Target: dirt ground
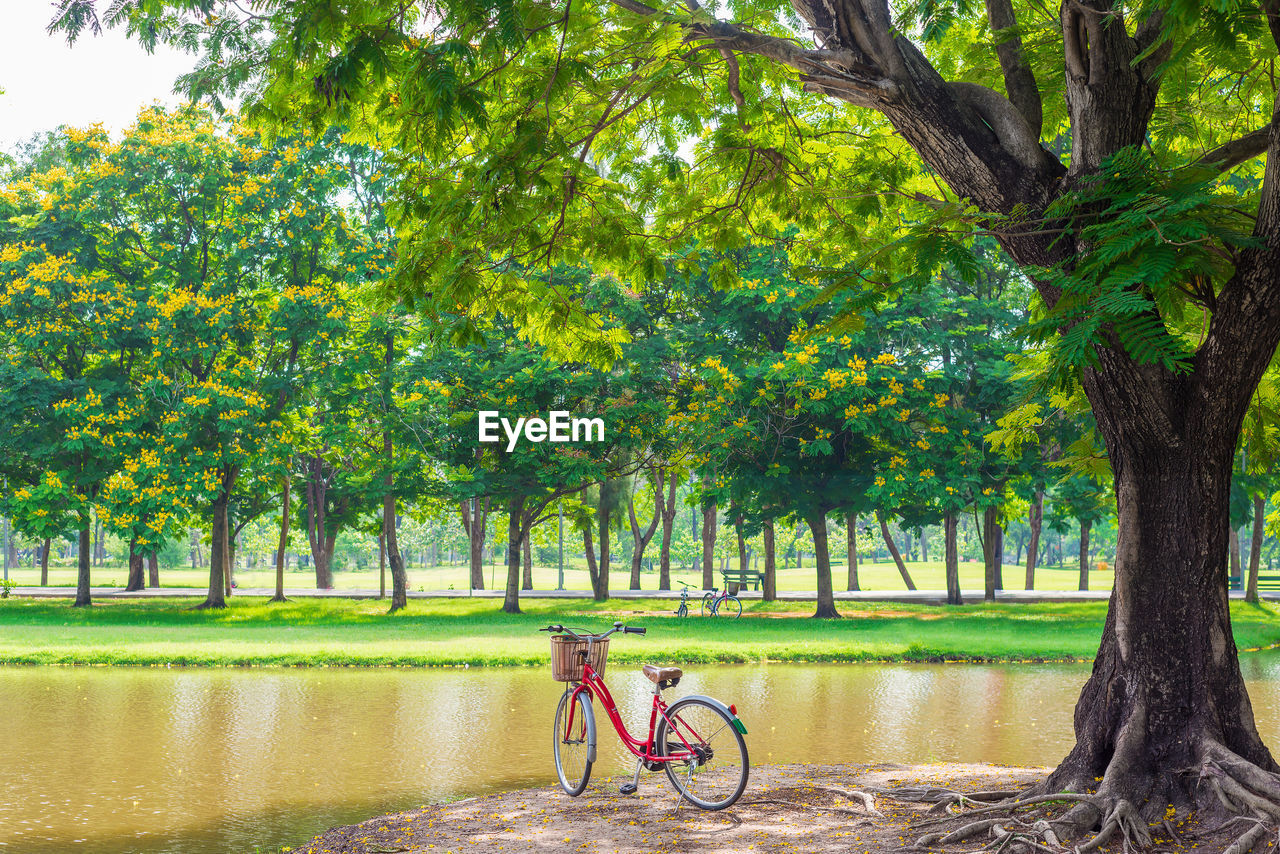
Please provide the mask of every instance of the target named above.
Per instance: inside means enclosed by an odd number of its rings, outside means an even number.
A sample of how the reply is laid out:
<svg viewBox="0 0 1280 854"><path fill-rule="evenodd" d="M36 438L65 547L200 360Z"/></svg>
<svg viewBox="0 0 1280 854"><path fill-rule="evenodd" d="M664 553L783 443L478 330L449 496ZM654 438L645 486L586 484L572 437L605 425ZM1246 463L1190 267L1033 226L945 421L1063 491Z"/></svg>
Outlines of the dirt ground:
<svg viewBox="0 0 1280 854"><path fill-rule="evenodd" d="M617 787L630 777L595 779L581 797L571 799L557 786L495 794L376 818L357 825L335 828L293 849L291 854L399 854L404 851L437 854L691 854L696 851L723 854L886 854L893 852L920 854L1013 850L1012 837L974 836L961 843L915 847L925 830L911 825L931 820L936 831L938 814L926 815L933 804L908 800L929 788L944 788L966 793L1018 790L1041 778L1049 769L960 764L878 765L779 765L753 768L746 792L732 808L711 814L680 803L663 773L642 775L640 791L631 797L620 794ZM1183 816L1166 825L1167 833L1153 826L1151 854L1220 854L1228 849L1241 828L1231 825L1206 831L1196 816ZM1127 854L1135 851L1117 837L1093 849L1099 854ZM1274 852L1277 844L1274 832L1258 842L1253 852ZM1084 840L1069 840L1064 847L1036 846L1039 851L1071 852ZM956 816L942 819L953 829L973 820ZM855 792L872 793L871 809Z"/></svg>
<svg viewBox="0 0 1280 854"><path fill-rule="evenodd" d="M644 774L638 794L622 796L617 788L627 777L594 780L580 798L570 798L555 786L492 795L373 819L358 825L334 828L293 850L293 854L385 854L428 851L432 854L510 854L514 852L547 852L551 854L672 854L676 852L723 852L727 854L792 854L796 852L878 854L907 847L921 834L906 827L923 816L929 805L904 803L877 796L873 805L882 817L868 813L863 802L840 794L859 789L933 785L968 791L1021 788L1044 774L1047 770L979 765L946 764L922 766L884 765L832 766L782 765L753 768L746 792L733 808L712 814L679 803L664 774Z"/></svg>

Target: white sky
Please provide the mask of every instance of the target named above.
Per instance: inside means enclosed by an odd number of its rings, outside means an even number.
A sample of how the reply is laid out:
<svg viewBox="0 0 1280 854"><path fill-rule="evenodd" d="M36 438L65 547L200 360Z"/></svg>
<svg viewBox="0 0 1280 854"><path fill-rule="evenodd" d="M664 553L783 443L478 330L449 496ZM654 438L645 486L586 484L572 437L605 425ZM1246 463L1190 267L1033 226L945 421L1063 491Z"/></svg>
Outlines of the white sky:
<svg viewBox="0 0 1280 854"><path fill-rule="evenodd" d="M135 42L129 41L120 30L109 30L97 37L85 33L72 48L66 44L65 35L49 36L45 31L54 9L49 0L0 0L0 131L0 150L8 151L33 134L63 124L82 127L99 121L113 132L130 125L140 109L156 101L171 105L180 101L172 92L175 77L193 68L195 57L158 46L155 55L149 55Z"/></svg>

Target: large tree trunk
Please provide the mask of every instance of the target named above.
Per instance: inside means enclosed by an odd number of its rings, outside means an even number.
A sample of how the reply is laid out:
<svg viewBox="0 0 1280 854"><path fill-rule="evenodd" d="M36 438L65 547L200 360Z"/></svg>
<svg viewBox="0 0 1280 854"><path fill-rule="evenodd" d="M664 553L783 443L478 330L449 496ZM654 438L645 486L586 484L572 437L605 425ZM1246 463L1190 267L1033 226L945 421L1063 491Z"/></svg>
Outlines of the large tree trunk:
<svg viewBox="0 0 1280 854"><path fill-rule="evenodd" d="M762 601L775 601L777 597L776 592L776 549L774 523L772 519L763 524L763 532L764 566L762 584Z"/></svg>
<svg viewBox="0 0 1280 854"><path fill-rule="evenodd" d="M702 578L703 588L709 590L716 586L714 576L714 555L717 535L718 519L717 505L713 502L706 502L703 507L702 534Z"/></svg>
<svg viewBox="0 0 1280 854"><path fill-rule="evenodd" d="M1081 519L1080 524L1079 560L1079 590L1086 592L1089 588L1090 533L1091 523Z"/></svg>
<svg viewBox="0 0 1280 854"><path fill-rule="evenodd" d="M829 547L825 513L806 518L813 539L817 579L817 606L814 617L827 619L840 618L834 603L834 594L830 563Z"/></svg>
<svg viewBox="0 0 1280 854"><path fill-rule="evenodd" d="M48 585L48 570L49 556L51 545L51 538L46 538L43 542L41 553L40 567L41 571L40 584L42 587ZM158 587L158 580L156 585Z"/></svg>
<svg viewBox="0 0 1280 854"><path fill-rule="evenodd" d="M148 577L148 586L154 589L160 586L158 562L158 556L154 551L147 555Z"/></svg>
<svg viewBox="0 0 1280 854"><path fill-rule="evenodd" d="M670 590L671 581L670 576L670 549L677 509L675 500L678 478L677 474L671 473L668 477L666 498L663 503L662 514L662 534L660 552L660 567L659 590Z"/></svg>
<svg viewBox="0 0 1280 854"><path fill-rule="evenodd" d="M1266 498L1264 494L1260 493L1254 495L1253 506L1253 529L1250 550L1247 587L1245 597L1246 601L1257 604L1258 600L1258 578L1260 567L1261 548L1265 533L1265 510Z"/></svg>
<svg viewBox="0 0 1280 854"><path fill-rule="evenodd" d="M527 499L525 495L516 495L508 501L507 510L509 516L507 538L507 577L503 608L504 613L515 614L521 613L519 602L521 579L521 547L524 537L522 525L525 504Z"/></svg>
<svg viewBox="0 0 1280 854"><path fill-rule="evenodd" d="M1249 806L1247 791L1276 804L1280 781L1266 773L1279 770L1258 734L1240 670L1229 618L1226 578L1228 499L1235 431L1225 431L1231 438L1198 435L1180 447L1149 448L1147 454L1134 453L1130 443L1107 439L1114 469L1119 516L1114 589L1098 655L1075 712L1076 745L1043 787L1045 791L1097 789L1101 804L1123 800L1146 805L1142 812L1154 820L1166 805L1219 809L1218 790L1238 809ZM1081 827L1093 826L1103 817L1096 807L1083 804L1075 808L1073 818Z"/></svg>
<svg viewBox="0 0 1280 854"><path fill-rule="evenodd" d="M1040 540L1043 515L1043 490L1037 489L1029 510L1028 522L1030 529L1030 537L1026 555L1026 569L1025 590L1034 590L1036 564L1040 546Z"/></svg>
<svg viewBox="0 0 1280 854"><path fill-rule="evenodd" d="M997 591L1004 590L1003 578L1004 534L1003 526L997 522L994 527L993 532L993 552L995 587Z"/></svg>
<svg viewBox="0 0 1280 854"><path fill-rule="evenodd" d="M82 526L79 533L79 541L77 571L77 590L74 607L87 606L92 605L90 585L91 563L91 547L92 528L87 517L82 520Z"/></svg>
<svg viewBox="0 0 1280 854"><path fill-rule="evenodd" d="M859 591L860 587L858 573L857 514L849 513L846 518L847 536L847 591Z"/></svg>
<svg viewBox="0 0 1280 854"><path fill-rule="evenodd" d="M392 578L392 591L391 602L388 613L393 613L407 606L407 574L404 557L398 543L398 534L396 526L397 512L397 498L393 492L388 492L384 497L383 505L384 535L386 554Z"/></svg>
<svg viewBox="0 0 1280 854"><path fill-rule="evenodd" d="M282 499L282 515L279 539L275 557L275 593L270 602L282 602L287 601L284 592L285 554L287 548L290 519L291 479L286 475L283 482Z"/></svg>
<svg viewBox="0 0 1280 854"><path fill-rule="evenodd" d="M944 515L944 551L945 573L947 592L947 604L952 605L962 605L963 601L958 578L958 540L957 535L958 517L955 511Z"/></svg>
<svg viewBox="0 0 1280 854"><path fill-rule="evenodd" d="M127 584L125 590L131 592L145 589L145 568L143 555L136 551L137 547L136 537L129 541L128 552L128 564L129 570Z"/></svg>
<svg viewBox="0 0 1280 854"><path fill-rule="evenodd" d="M889 530L886 518L882 510L876 509L875 514L878 521L884 542L898 569L907 589L912 591L916 590L914 583Z"/></svg>

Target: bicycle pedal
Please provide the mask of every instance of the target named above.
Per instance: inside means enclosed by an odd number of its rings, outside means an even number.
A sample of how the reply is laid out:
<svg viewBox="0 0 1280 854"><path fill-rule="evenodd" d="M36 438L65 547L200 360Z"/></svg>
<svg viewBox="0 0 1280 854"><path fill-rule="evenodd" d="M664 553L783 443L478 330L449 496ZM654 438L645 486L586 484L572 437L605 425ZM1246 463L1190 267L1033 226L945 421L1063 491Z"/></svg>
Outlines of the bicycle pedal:
<svg viewBox="0 0 1280 854"><path fill-rule="evenodd" d="M621 794L628 795L635 794L638 790L638 786L632 783L621 784L619 790Z"/></svg>

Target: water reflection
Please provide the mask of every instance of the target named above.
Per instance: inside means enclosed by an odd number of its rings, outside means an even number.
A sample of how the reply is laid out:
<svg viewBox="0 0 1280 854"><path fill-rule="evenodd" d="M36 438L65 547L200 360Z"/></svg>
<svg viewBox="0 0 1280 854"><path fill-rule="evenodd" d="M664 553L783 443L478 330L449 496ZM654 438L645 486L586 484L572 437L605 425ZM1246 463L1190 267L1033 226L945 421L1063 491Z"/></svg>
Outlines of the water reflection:
<svg viewBox="0 0 1280 854"><path fill-rule="evenodd" d="M246 852L298 842L329 826L436 800L553 781L548 729L560 687L543 669L238 671L27 668L0 670L0 720L6 736L0 755L0 851L60 852L77 843L92 851L188 854ZM735 703L748 727L753 763L978 761L1043 765L1057 762L1071 745L1070 713L1089 668L1083 665L754 665L693 668L673 696L702 692ZM1263 738L1280 744L1280 654L1246 656L1243 665ZM616 700L633 731L647 727L650 685L634 668L616 667L609 673ZM600 774L629 772L633 762L612 734L602 735Z"/></svg>

